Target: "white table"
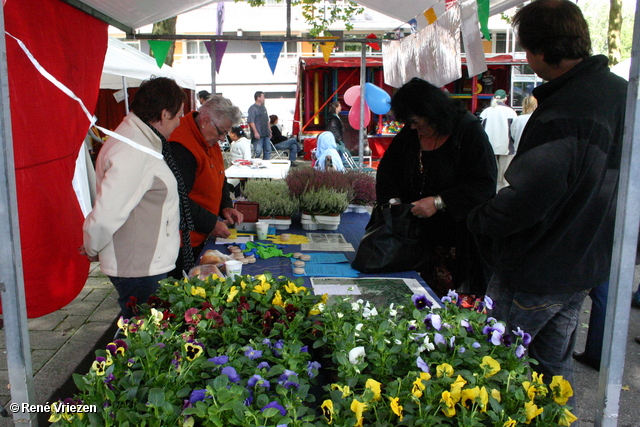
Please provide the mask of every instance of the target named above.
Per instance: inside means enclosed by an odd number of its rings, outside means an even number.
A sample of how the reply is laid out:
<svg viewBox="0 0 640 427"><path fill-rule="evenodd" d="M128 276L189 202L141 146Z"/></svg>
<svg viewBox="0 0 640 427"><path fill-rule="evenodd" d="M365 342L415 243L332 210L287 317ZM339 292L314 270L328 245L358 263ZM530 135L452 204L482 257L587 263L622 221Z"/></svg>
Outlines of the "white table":
<svg viewBox="0 0 640 427"><path fill-rule="evenodd" d="M252 162L251 166L247 165L241 165L235 164L226 169L225 174L228 179L268 178L273 179L282 179L286 177L290 168L290 160L270 160L252 159L251 162Z"/></svg>

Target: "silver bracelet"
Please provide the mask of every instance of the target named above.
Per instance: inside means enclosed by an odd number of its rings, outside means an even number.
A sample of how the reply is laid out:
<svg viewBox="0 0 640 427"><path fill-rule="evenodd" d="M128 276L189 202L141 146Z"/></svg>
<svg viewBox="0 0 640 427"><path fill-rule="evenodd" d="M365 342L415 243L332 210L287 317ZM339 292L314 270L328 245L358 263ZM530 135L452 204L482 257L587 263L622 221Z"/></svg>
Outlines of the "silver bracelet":
<svg viewBox="0 0 640 427"><path fill-rule="evenodd" d="M440 195L436 195L438 196L434 196L434 204L437 210L440 211L444 211L446 207L446 206L442 199Z"/></svg>

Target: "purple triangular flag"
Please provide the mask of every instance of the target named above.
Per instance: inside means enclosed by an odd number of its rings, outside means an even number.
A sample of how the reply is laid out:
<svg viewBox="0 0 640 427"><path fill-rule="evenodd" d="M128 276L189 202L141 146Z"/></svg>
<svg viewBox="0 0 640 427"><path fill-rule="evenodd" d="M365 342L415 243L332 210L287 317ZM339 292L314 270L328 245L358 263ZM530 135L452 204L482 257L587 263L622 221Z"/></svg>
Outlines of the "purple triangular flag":
<svg viewBox="0 0 640 427"><path fill-rule="evenodd" d="M228 42L224 41L217 41L215 46L216 54L216 72L219 73L221 62L223 57L225 53ZM211 41L205 41L205 46L210 56L211 56Z"/></svg>
<svg viewBox="0 0 640 427"><path fill-rule="evenodd" d="M262 47L272 72L274 75L275 70L284 42L261 42Z"/></svg>

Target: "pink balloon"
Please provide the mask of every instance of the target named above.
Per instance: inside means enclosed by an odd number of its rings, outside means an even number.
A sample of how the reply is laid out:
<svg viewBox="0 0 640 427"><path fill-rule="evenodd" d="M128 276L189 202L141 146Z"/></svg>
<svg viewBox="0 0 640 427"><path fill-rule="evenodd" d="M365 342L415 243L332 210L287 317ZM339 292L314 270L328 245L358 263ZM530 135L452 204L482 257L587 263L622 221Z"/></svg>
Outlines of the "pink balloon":
<svg viewBox="0 0 640 427"><path fill-rule="evenodd" d="M356 98L357 99L360 95L360 85L355 85L357 86L353 86L346 91L344 95L344 101L347 105L351 106L355 105Z"/></svg>
<svg viewBox="0 0 640 427"><path fill-rule="evenodd" d="M356 130L360 129L360 97L358 96L354 103L349 112L348 119L351 126ZM371 112L369 108L365 102L364 109L364 127L368 126L371 120Z"/></svg>

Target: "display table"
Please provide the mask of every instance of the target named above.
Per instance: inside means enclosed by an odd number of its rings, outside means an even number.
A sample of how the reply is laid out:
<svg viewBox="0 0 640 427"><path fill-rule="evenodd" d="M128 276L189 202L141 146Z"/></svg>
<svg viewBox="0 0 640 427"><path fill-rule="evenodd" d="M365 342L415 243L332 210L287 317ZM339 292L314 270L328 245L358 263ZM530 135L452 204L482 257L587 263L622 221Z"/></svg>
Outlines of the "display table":
<svg viewBox="0 0 640 427"><path fill-rule="evenodd" d="M225 170L225 174L228 179L234 178L237 179L260 178L281 179L286 177L290 168L290 160L269 160L251 159L251 165L246 165L234 164Z"/></svg>
<svg viewBox="0 0 640 427"><path fill-rule="evenodd" d="M337 230L333 231L323 230L312 231L302 230L299 219L295 220L289 230L276 230L277 235L284 233L305 235L310 232L317 233L341 233L347 242L352 244L356 251L370 217L370 213L357 213L349 212L341 214L341 221ZM266 259L258 259L256 263L243 265L242 274L248 274L254 276L269 271L274 276L281 276L294 277L290 257L274 257ZM433 298L440 300L424 281L417 272L413 271L405 272L368 274L360 273L357 277L380 277L413 279L419 282ZM216 249L225 254L229 253L225 245L217 245L211 237L206 243L203 251L210 249ZM301 252L301 245L282 245L283 253ZM356 252L343 252L350 264L354 259ZM311 278L307 276L301 276L306 287L311 287Z"/></svg>

